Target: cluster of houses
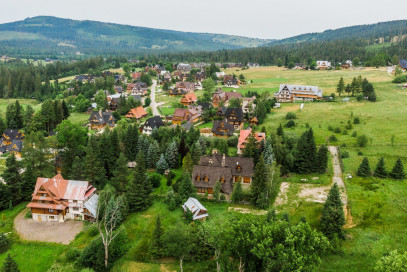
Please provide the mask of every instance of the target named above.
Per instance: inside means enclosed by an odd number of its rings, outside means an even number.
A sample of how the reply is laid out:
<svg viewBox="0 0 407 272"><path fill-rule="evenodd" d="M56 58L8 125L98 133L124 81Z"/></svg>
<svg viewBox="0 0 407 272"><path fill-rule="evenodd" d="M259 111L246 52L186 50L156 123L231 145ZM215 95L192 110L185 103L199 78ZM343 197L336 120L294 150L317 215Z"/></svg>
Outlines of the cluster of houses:
<svg viewBox="0 0 407 272"><path fill-rule="evenodd" d="M21 157L21 152L23 147L24 135L20 130L16 129L6 129L3 133L1 138L0 149L0 155L3 155L8 153L13 154L17 157Z"/></svg>

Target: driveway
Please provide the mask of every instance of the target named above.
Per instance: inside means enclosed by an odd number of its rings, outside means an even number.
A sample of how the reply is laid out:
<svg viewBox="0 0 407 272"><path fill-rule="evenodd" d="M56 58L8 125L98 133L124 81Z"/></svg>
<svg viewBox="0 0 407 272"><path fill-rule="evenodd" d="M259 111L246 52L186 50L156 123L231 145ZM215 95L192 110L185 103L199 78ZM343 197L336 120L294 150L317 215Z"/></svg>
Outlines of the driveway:
<svg viewBox="0 0 407 272"><path fill-rule="evenodd" d="M153 83L151 87L150 99L151 99L150 107L152 108L153 116L161 116L159 112L157 107L160 105L155 102L156 97L155 92L157 82L156 80L152 80Z"/></svg>
<svg viewBox="0 0 407 272"><path fill-rule="evenodd" d="M51 242L64 244L68 244L73 241L75 237L83 228L83 222L79 221L53 222L38 222L31 219L25 219L24 217L28 209L26 209L16 217L14 221L14 226L18 235L24 240L47 242Z"/></svg>

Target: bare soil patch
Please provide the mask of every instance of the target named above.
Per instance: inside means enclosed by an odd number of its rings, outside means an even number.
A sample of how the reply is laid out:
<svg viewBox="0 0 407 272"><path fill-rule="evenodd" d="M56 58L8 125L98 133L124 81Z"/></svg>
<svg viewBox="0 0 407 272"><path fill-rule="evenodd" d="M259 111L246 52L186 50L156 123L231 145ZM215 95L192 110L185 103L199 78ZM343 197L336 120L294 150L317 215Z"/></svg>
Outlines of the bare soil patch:
<svg viewBox="0 0 407 272"><path fill-rule="evenodd" d="M41 222L35 221L31 219L25 219L24 216L28 210L26 209L16 217L14 221L14 226L17 232L21 239L25 240L47 242L51 242L65 244L69 244L75 237L83 228L83 222L79 221L53 222Z"/></svg>

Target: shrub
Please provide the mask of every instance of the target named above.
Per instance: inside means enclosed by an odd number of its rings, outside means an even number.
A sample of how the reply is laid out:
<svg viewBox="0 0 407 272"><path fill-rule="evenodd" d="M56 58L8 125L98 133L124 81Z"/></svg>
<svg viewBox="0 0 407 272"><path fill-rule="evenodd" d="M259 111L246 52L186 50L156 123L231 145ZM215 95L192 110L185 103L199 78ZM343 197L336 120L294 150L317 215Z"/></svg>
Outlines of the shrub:
<svg viewBox="0 0 407 272"><path fill-rule="evenodd" d="M226 199L225 195L223 194L221 194L220 199L221 201L225 201Z"/></svg>
<svg viewBox="0 0 407 272"><path fill-rule="evenodd" d="M329 131L333 131L335 129L330 125L329 124L328 129Z"/></svg>
<svg viewBox="0 0 407 272"><path fill-rule="evenodd" d="M362 151L358 151L358 156L362 156L363 154L363 152Z"/></svg>
<svg viewBox="0 0 407 272"><path fill-rule="evenodd" d="M346 130L347 129L343 130L342 134L344 135L348 135L348 131Z"/></svg>
<svg viewBox="0 0 407 272"><path fill-rule="evenodd" d="M288 112L286 115L286 119L288 120L297 119L296 114L293 112Z"/></svg>
<svg viewBox="0 0 407 272"><path fill-rule="evenodd" d="M357 131L354 131L351 136L353 137L357 137Z"/></svg>
<svg viewBox="0 0 407 272"><path fill-rule="evenodd" d="M29 209L26 213L24 217L26 219L31 219L32 217L31 209Z"/></svg>
<svg viewBox="0 0 407 272"><path fill-rule="evenodd" d="M345 129L349 130L353 129L353 126L350 120L348 120L348 123L345 127Z"/></svg>
<svg viewBox="0 0 407 272"><path fill-rule="evenodd" d="M76 248L72 247L70 248L69 248L65 255L65 260L68 262L75 262L80 256L80 251Z"/></svg>
<svg viewBox="0 0 407 272"><path fill-rule="evenodd" d="M148 177L150 178L148 178L153 188L156 188L160 187L161 183L161 179L162 177L161 175L157 173L153 173L153 174Z"/></svg>
<svg viewBox="0 0 407 272"><path fill-rule="evenodd" d="M2 233L0 233L0 254L4 253L5 252L10 248L11 242L9 238L8 238L6 234Z"/></svg>
<svg viewBox="0 0 407 272"><path fill-rule="evenodd" d="M289 120L286 124L285 126L286 128L290 128L295 127L296 124L295 123L293 120Z"/></svg>
<svg viewBox="0 0 407 272"><path fill-rule="evenodd" d="M366 135L361 135L357 137L357 146L360 147L366 147L368 143L368 139Z"/></svg>
<svg viewBox="0 0 407 272"><path fill-rule="evenodd" d="M364 97L363 94L358 94L356 97L357 101L359 101L359 102L363 100Z"/></svg>
<svg viewBox="0 0 407 272"><path fill-rule="evenodd" d="M227 143L229 147L236 147L238 143L238 137L236 136L232 136L228 138Z"/></svg>
<svg viewBox="0 0 407 272"><path fill-rule="evenodd" d="M372 175L368 159L366 158L368 157L364 157L364 158L357 171L357 175L361 177L368 177Z"/></svg>
<svg viewBox="0 0 407 272"><path fill-rule="evenodd" d="M398 77L394 78L392 82L395 83L403 83L407 82L407 76L405 75L399 75L401 76L396 76Z"/></svg>
<svg viewBox="0 0 407 272"><path fill-rule="evenodd" d="M353 123L356 124L360 124L360 118L359 117L355 117Z"/></svg>
<svg viewBox="0 0 407 272"><path fill-rule="evenodd" d="M340 134L341 132L341 130L338 126L336 129L335 127L334 133L336 133Z"/></svg>
<svg viewBox="0 0 407 272"><path fill-rule="evenodd" d="M338 140L335 135L332 135L327 139L332 142L336 142Z"/></svg>
<svg viewBox="0 0 407 272"><path fill-rule="evenodd" d="M349 158L350 156L348 151L342 151L341 154L341 158Z"/></svg>
<svg viewBox="0 0 407 272"><path fill-rule="evenodd" d="M93 237L94 236L98 235L99 233L99 231L97 227L95 226L91 226L89 229L89 235Z"/></svg>
<svg viewBox="0 0 407 272"><path fill-rule="evenodd" d="M343 143L342 142L341 147L346 147L347 146L346 143Z"/></svg>

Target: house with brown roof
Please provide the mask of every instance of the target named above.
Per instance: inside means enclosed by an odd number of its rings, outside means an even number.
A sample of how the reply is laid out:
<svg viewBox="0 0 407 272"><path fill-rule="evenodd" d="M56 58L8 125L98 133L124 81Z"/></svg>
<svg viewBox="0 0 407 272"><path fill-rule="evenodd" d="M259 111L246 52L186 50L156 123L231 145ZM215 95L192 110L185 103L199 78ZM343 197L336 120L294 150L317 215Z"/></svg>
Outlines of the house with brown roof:
<svg viewBox="0 0 407 272"><path fill-rule="evenodd" d="M223 79L223 82L225 86L230 87L238 87L239 83L238 79L237 79L232 75L225 75Z"/></svg>
<svg viewBox="0 0 407 272"><path fill-rule="evenodd" d="M25 135L20 130L16 129L6 129L3 133L1 139L1 146L5 146L9 145L15 140L24 140Z"/></svg>
<svg viewBox="0 0 407 272"><path fill-rule="evenodd" d="M225 196L230 197L232 193L234 184L241 183L244 187L248 188L251 184L254 172L254 162L252 158L238 157L233 157L225 156L225 154L221 155L216 151L210 156L203 156L200 158L199 165L194 165L192 176L193 185L197 188L198 193L203 194L207 193L212 194L218 180L221 184L221 193L225 194Z"/></svg>
<svg viewBox="0 0 407 272"><path fill-rule="evenodd" d="M243 112L241 108L227 108L224 116L228 121L228 122L234 126L234 129L240 129L243 127L244 123L244 116Z"/></svg>
<svg viewBox="0 0 407 272"><path fill-rule="evenodd" d="M185 106L187 106L195 103L196 101L197 103L197 98L195 94L196 93L190 93L183 95L183 96L180 101L181 104Z"/></svg>
<svg viewBox="0 0 407 272"><path fill-rule="evenodd" d="M92 129L99 130L105 128L107 125L109 128L114 127L116 121L114 117L111 112L108 111L104 112L100 110L100 111L92 111L89 120L91 130Z"/></svg>
<svg viewBox="0 0 407 272"><path fill-rule="evenodd" d="M323 97L323 90L321 90L316 86L295 85L281 84L280 83L280 87L279 92L275 93L274 96L277 100L279 102L290 102L301 101L299 102L308 101L321 100Z"/></svg>
<svg viewBox="0 0 407 272"><path fill-rule="evenodd" d="M184 109L176 108L172 120L174 125L181 125L182 122L187 121L189 120L190 116L191 116L189 111L186 109Z"/></svg>
<svg viewBox="0 0 407 272"><path fill-rule="evenodd" d="M171 97L179 95L183 95L187 93L186 91L177 89L175 88L169 90L168 89L167 94Z"/></svg>
<svg viewBox="0 0 407 272"><path fill-rule="evenodd" d="M97 210L98 196L96 193L96 188L94 187L87 181L66 180L59 174L51 178L38 178L36 183L31 202L26 206L31 209L31 212L33 220L48 222L48 221L63 222L68 219L85 220L94 221L97 215Z"/></svg>
<svg viewBox="0 0 407 272"><path fill-rule="evenodd" d="M237 146L238 150L237 152L238 154L242 154L246 144L247 144L249 138L252 133L252 129L249 127L248 129L244 130L240 130L240 133ZM253 133L254 139L255 138L259 145L260 147L260 142L266 139L266 137L265 133L257 132L255 133Z"/></svg>
<svg viewBox="0 0 407 272"><path fill-rule="evenodd" d="M212 130L213 136L224 137L228 137L233 135L235 129L233 124L228 122L229 121L225 118L221 120L214 120Z"/></svg>
<svg viewBox="0 0 407 272"><path fill-rule="evenodd" d="M196 88L195 87L195 83L193 82L179 81L181 82L176 82L176 84L175 88L179 90L184 91L188 93L194 92Z"/></svg>
<svg viewBox="0 0 407 272"><path fill-rule="evenodd" d="M195 123L201 120L202 115L203 111L201 106L190 106L188 110L190 115L189 120L191 123Z"/></svg>
<svg viewBox="0 0 407 272"><path fill-rule="evenodd" d="M139 106L139 107L131 109L126 115L127 118L137 119L138 120L147 116L148 115L147 113L142 106Z"/></svg>
<svg viewBox="0 0 407 272"><path fill-rule="evenodd" d="M224 105L227 106L230 99L234 98L239 99L243 98L242 97L242 94L238 92L225 92L220 88L218 88L214 93L212 99L212 104L214 108L217 108L223 102Z"/></svg>

